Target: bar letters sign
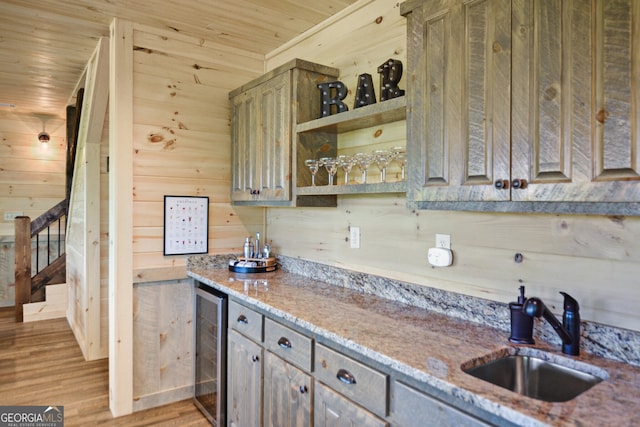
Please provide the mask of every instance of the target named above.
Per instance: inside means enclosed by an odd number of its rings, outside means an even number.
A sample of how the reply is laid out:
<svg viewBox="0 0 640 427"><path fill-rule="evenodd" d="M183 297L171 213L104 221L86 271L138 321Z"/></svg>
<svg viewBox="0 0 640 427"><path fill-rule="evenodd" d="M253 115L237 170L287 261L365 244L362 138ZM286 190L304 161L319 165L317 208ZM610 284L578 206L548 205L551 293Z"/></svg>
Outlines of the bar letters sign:
<svg viewBox="0 0 640 427"><path fill-rule="evenodd" d="M164 196L164 255L204 254L208 252L208 213L209 201L208 197L182 196Z"/></svg>

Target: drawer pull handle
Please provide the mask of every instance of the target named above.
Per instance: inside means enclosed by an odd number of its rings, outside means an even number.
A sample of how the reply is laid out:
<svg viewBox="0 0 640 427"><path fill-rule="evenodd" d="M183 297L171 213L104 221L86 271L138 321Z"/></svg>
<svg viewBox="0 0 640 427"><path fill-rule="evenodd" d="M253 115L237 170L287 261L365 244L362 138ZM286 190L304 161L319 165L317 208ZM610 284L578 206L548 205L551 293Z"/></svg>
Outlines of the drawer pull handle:
<svg viewBox="0 0 640 427"><path fill-rule="evenodd" d="M351 373L344 369L340 369L337 374L336 377L342 382L346 384L356 384L356 380L354 376Z"/></svg>
<svg viewBox="0 0 640 427"><path fill-rule="evenodd" d="M283 337L281 337L277 342L279 346L285 349L289 349L292 347L291 343L287 338Z"/></svg>
<svg viewBox="0 0 640 427"><path fill-rule="evenodd" d="M306 385L301 385L299 388L300 393L303 394L307 393L308 391L308 389Z"/></svg>
<svg viewBox="0 0 640 427"><path fill-rule="evenodd" d="M240 323L244 324L248 324L249 322L246 316L245 315L241 315L237 318L237 322Z"/></svg>
<svg viewBox="0 0 640 427"><path fill-rule="evenodd" d="M252 361L254 362L258 362L260 361L260 357L257 355L253 355L252 357Z"/></svg>

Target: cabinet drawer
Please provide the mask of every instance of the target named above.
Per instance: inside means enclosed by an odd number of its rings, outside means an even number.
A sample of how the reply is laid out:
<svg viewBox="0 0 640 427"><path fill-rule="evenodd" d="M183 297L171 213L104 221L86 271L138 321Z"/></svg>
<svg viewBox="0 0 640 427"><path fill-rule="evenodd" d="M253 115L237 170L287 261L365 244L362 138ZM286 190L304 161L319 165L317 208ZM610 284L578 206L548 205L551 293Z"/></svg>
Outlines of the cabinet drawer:
<svg viewBox="0 0 640 427"><path fill-rule="evenodd" d="M265 346L268 350L289 362L307 371L311 371L311 365L312 339L301 334L266 317L265 322Z"/></svg>
<svg viewBox="0 0 640 427"><path fill-rule="evenodd" d="M228 323L231 328L241 333L259 343L262 343L263 319L263 315L234 301L230 301L228 308Z"/></svg>
<svg viewBox="0 0 640 427"><path fill-rule="evenodd" d="M342 354L321 345L316 345L315 364L315 374L318 379L343 395L381 416L387 416L388 376Z"/></svg>
<svg viewBox="0 0 640 427"><path fill-rule="evenodd" d="M391 414L390 418L394 426L401 427L426 426L430 425L446 427L450 426L481 427L487 427L490 425L436 399L399 382L394 382L393 385L391 401Z"/></svg>

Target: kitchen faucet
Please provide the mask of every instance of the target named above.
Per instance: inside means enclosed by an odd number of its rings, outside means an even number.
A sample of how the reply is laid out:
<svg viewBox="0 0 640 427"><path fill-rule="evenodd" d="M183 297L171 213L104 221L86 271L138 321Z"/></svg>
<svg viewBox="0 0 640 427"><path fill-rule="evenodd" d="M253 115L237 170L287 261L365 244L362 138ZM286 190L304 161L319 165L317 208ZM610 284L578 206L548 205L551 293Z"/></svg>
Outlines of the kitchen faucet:
<svg viewBox="0 0 640 427"><path fill-rule="evenodd" d="M535 297L526 299L523 306L522 311L527 315L533 317L544 317L558 334L562 341L562 352L571 355L578 355L580 344L580 326L579 305L577 301L568 294L564 292L560 292L564 297L564 307L563 320L562 325L558 320L548 309L540 299Z"/></svg>

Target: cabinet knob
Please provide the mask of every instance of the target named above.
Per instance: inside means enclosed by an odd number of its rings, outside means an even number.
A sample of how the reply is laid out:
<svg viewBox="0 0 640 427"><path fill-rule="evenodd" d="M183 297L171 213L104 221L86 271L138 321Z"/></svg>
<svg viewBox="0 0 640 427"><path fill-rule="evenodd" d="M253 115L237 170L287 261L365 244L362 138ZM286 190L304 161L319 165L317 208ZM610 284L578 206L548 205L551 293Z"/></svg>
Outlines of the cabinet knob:
<svg viewBox="0 0 640 427"><path fill-rule="evenodd" d="M344 369L340 369L337 374L336 377L342 382L346 384L356 384L356 380L354 376L348 371Z"/></svg>
<svg viewBox="0 0 640 427"><path fill-rule="evenodd" d="M285 349L289 349L292 347L291 343L287 338L283 337L281 337L277 342L279 346Z"/></svg>
<svg viewBox="0 0 640 427"><path fill-rule="evenodd" d="M509 189L509 181L507 180L496 180L494 184L494 187L497 189L501 190L505 190Z"/></svg>
<svg viewBox="0 0 640 427"><path fill-rule="evenodd" d="M260 357L257 355L253 355L252 357L252 361L254 362L258 362L260 361Z"/></svg>
<svg viewBox="0 0 640 427"><path fill-rule="evenodd" d="M238 323L247 324L249 323L247 317L244 315L240 315L237 319L237 321Z"/></svg>
<svg viewBox="0 0 640 427"><path fill-rule="evenodd" d="M526 188L527 184L527 181L524 179L514 179L511 184L514 189L522 189Z"/></svg>
<svg viewBox="0 0 640 427"><path fill-rule="evenodd" d="M307 393L308 391L308 389L306 385L301 385L299 388L300 393L303 394Z"/></svg>

